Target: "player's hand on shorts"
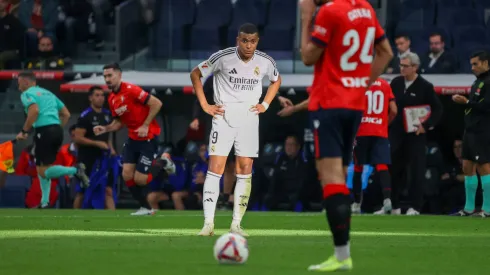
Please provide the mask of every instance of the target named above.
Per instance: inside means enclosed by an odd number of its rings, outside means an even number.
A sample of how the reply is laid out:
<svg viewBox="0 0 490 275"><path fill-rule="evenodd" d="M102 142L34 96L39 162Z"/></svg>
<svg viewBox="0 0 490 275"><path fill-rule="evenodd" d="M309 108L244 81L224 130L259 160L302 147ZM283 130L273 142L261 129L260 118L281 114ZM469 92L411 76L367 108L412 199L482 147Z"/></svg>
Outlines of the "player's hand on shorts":
<svg viewBox="0 0 490 275"><path fill-rule="evenodd" d="M197 131L199 128L199 121L197 118L195 119L190 123L189 127L193 130Z"/></svg>
<svg viewBox="0 0 490 275"><path fill-rule="evenodd" d="M266 109L262 104L256 104L256 105L251 107L250 111L253 112L258 115L259 114L263 113L267 110Z"/></svg>
<svg viewBox="0 0 490 275"><path fill-rule="evenodd" d="M225 111L224 110L221 105L209 105L206 107L202 109L208 114L214 117L218 115L223 116Z"/></svg>
<svg viewBox="0 0 490 275"><path fill-rule="evenodd" d="M291 100L282 96L279 96L278 99L280 103L281 107L286 108L284 107L293 106L293 104Z"/></svg>
<svg viewBox="0 0 490 275"><path fill-rule="evenodd" d="M148 136L149 126L147 125L143 125L139 127L135 132L139 133L138 134L138 137L144 137Z"/></svg>
<svg viewBox="0 0 490 275"><path fill-rule="evenodd" d="M295 111L293 106L287 106L285 107L280 111L276 114L279 115L281 117L287 117L292 115Z"/></svg>
<svg viewBox="0 0 490 275"><path fill-rule="evenodd" d="M93 126L93 131L96 136L101 135L107 132L107 127L99 125L94 127Z"/></svg>
<svg viewBox="0 0 490 275"><path fill-rule="evenodd" d="M19 132L16 137L16 140L26 140L28 138L28 134L27 133Z"/></svg>
<svg viewBox="0 0 490 275"><path fill-rule="evenodd" d="M468 101L468 99L464 96L456 94L457 95L453 95L452 98L453 101L459 104L466 104Z"/></svg>
<svg viewBox="0 0 490 275"><path fill-rule="evenodd" d="M117 154L117 153L113 147L110 147L111 155L112 156L116 156Z"/></svg>

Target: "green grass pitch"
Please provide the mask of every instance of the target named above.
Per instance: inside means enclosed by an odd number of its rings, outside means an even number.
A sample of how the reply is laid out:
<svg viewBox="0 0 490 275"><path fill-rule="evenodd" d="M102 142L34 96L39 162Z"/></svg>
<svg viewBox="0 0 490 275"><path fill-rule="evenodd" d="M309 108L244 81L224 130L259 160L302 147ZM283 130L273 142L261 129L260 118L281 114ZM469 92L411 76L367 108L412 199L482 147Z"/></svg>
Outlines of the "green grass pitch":
<svg viewBox="0 0 490 275"><path fill-rule="evenodd" d="M106 275L130 274L249 275L279 274L284 275L312 274L305 269L310 265L320 263L333 253L331 237L323 214L312 214L248 212L242 224L249 234L250 258L244 266L222 266L217 264L213 257L212 248L217 237L196 237L203 223L202 212L160 211L156 216L132 217L129 211L21 210L0 210L0 274L13 275L33 274ZM354 270L348 274L392 275L490 275L490 221L480 218L428 216L354 216L352 220L351 241ZM231 222L231 212L218 212L216 219L217 236L226 232Z"/></svg>

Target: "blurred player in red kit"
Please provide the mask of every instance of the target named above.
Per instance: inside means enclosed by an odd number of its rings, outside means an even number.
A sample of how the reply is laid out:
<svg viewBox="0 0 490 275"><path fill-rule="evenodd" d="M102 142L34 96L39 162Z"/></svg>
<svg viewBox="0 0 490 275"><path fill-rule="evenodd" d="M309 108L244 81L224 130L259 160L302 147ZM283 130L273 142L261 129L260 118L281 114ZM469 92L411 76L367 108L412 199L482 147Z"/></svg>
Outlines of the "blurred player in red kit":
<svg viewBox="0 0 490 275"><path fill-rule="evenodd" d="M301 44L302 62L308 66L314 65L314 79L309 99L299 104L300 108L308 108L313 127L315 142L316 165L323 188L324 205L335 245L335 254L322 263L310 266L308 270L328 272L353 269L349 243L351 210L351 201L346 183L347 167L351 161L353 145L365 108L365 93L368 88L381 74L393 55L391 47L371 5L365 0L302 0L300 3L302 27ZM373 47L377 52L373 58ZM319 10L313 19L318 5Z"/></svg>
<svg viewBox="0 0 490 275"><path fill-rule="evenodd" d="M368 164L374 166L380 184L382 188L383 198L383 208L375 212L375 214L384 214L392 211L391 195L391 180L387 165L391 164L391 157L390 146L388 138L388 126L395 117L397 113L397 107L391 87L388 82L381 78L378 78L365 93L366 101L366 106L357 135L354 150L354 173L353 184L354 202L351 208L353 213L360 213L362 196L362 178L363 166Z"/></svg>
<svg viewBox="0 0 490 275"><path fill-rule="evenodd" d="M104 79L109 89L113 90L108 97L109 108L114 118L113 122L106 126L97 126L93 129L95 134L99 135L104 133L117 131L125 125L128 129L128 139L124 146L122 155L123 165L122 176L133 197L140 205L140 209L131 215L152 215L156 211L148 205L147 198L148 189L147 184L152 181L152 165L157 157L158 145L158 136L161 130L155 118L161 108L162 104L159 99L151 95L138 86L125 82L121 81L122 71L118 64L110 64L103 67Z"/></svg>

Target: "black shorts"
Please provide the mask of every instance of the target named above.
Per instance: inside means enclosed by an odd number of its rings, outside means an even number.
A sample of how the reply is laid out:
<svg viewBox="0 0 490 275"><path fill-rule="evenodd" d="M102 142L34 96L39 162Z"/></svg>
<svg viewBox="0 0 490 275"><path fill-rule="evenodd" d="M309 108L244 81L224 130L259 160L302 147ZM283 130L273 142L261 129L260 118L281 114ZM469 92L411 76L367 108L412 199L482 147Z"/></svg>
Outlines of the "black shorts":
<svg viewBox="0 0 490 275"><path fill-rule="evenodd" d="M362 136L356 138L354 149L354 163L357 165L363 165L370 164L368 165L385 164L391 164L391 159L390 144L388 138L379 137L375 136Z"/></svg>
<svg viewBox="0 0 490 275"><path fill-rule="evenodd" d="M344 166L348 166L352 159L353 144L362 118L363 112L361 111L345 109L318 109L320 110L310 112L310 118L315 140L315 158L332 158L341 157Z"/></svg>
<svg viewBox="0 0 490 275"><path fill-rule="evenodd" d="M159 143L157 138L153 138L155 139L139 141L137 140L128 139L124 145L123 148L122 158L123 164L136 164L136 171L137 171L143 174L149 174L151 169L152 163L158 156L158 147Z"/></svg>
<svg viewBox="0 0 490 275"><path fill-rule="evenodd" d="M49 125L45 126L39 127L35 129L34 141L35 149L34 147L35 162L37 166L43 166L52 165L56 161L56 157L59 150L63 143L64 136L62 127L59 125Z"/></svg>
<svg viewBox="0 0 490 275"><path fill-rule="evenodd" d="M463 137L462 152L462 158L479 164L485 164L490 163L490 136L472 133L465 132Z"/></svg>

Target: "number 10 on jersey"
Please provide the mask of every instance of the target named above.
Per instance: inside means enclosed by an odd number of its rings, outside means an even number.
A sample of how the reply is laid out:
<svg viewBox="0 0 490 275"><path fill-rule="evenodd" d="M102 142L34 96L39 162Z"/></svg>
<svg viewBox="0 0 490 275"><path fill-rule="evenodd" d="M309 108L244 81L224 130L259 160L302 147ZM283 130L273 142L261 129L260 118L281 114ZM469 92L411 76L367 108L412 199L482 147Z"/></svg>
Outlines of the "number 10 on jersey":
<svg viewBox="0 0 490 275"><path fill-rule="evenodd" d="M367 102L368 104L366 112L369 115L374 113L375 114L380 114L383 112L384 106L384 95L382 91L378 90L374 91L368 90L365 94L367 98Z"/></svg>

